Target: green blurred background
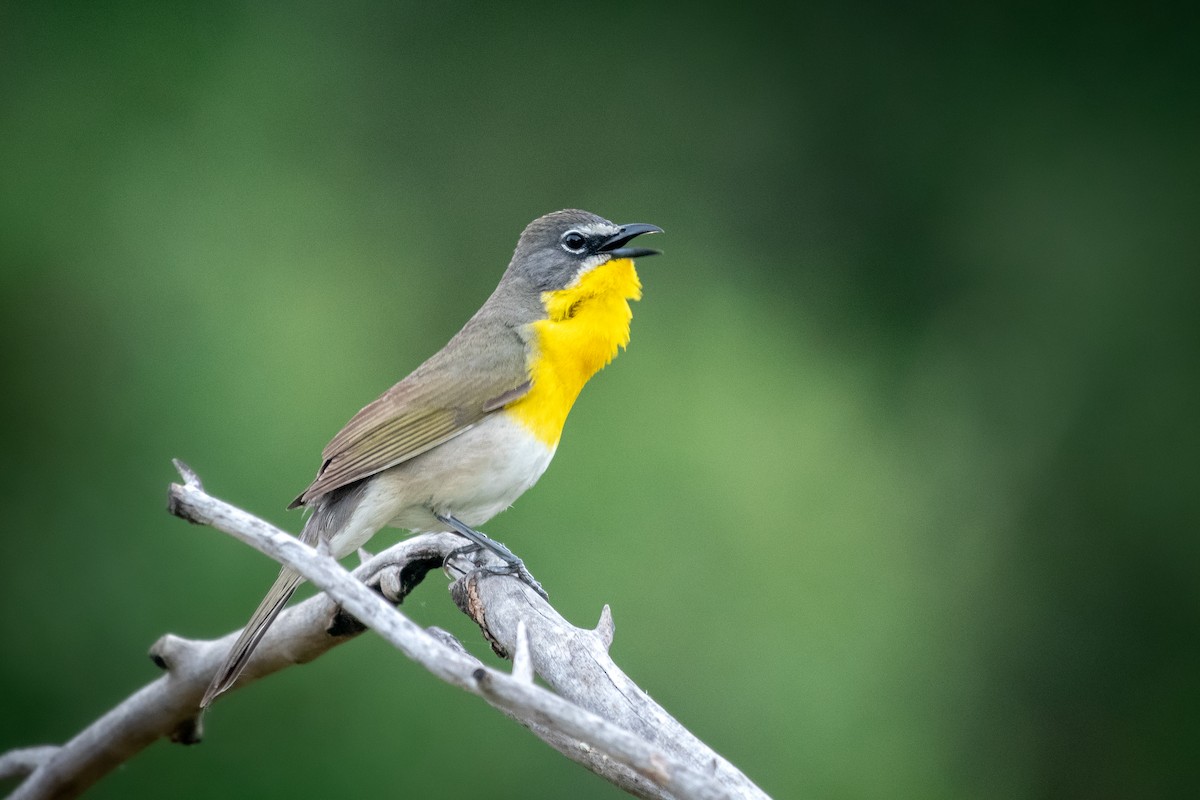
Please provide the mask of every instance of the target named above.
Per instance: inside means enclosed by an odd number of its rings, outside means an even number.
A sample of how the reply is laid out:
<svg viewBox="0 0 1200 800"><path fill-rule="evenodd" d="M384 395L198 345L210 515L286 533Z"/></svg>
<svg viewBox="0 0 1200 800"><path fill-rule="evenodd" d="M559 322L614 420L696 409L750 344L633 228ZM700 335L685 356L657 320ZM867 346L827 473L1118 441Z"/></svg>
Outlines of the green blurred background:
<svg viewBox="0 0 1200 800"><path fill-rule="evenodd" d="M161 633L214 637L242 624L275 574L269 561L220 534L187 526L163 511L173 456L189 461L214 493L295 531L301 518L282 509L315 472L320 447L352 413L442 345L492 290L525 222L569 205L664 227L661 257L644 262L631 348L582 393L552 468L534 490L486 528L525 557L569 619L590 626L608 602L618 623L614 656L659 702L776 797L1162 797L1196 786L1200 709L1197 282L1200 161L1195 18L1074 6L895 8L834 4L681 6L364 3L217 3L0 5L0 320L5 376L0 747L62 741L158 673L143 653ZM472 697L445 687L370 636L221 701L198 748L155 745L95 788L94 797L619 797ZM403 607L419 623L444 625L491 659L434 574Z"/></svg>

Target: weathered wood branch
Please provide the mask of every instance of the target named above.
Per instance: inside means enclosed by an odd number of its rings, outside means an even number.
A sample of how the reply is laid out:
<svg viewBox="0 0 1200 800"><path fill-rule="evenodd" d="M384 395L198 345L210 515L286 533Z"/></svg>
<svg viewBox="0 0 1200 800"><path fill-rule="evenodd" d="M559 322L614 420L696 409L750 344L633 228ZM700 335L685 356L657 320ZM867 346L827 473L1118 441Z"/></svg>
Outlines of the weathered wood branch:
<svg viewBox="0 0 1200 800"><path fill-rule="evenodd" d="M30 774L10 798L62 798L78 796L98 780L160 738L183 744L199 743L203 730L199 702L210 680L239 632L235 631L217 640L194 640L166 634L151 646L149 656L165 673L123 701L59 748L41 748L40 759L32 768L10 774ZM348 623L336 602L322 593L286 609L268 632L235 689L239 689L264 676L296 664L303 664L355 636L363 627ZM384 591L397 601L431 568L440 567L445 555L461 545L461 539L451 534L436 534L403 541L359 566L353 574L371 584L384 583Z"/></svg>
<svg viewBox="0 0 1200 800"><path fill-rule="evenodd" d="M439 678L479 696L525 726L551 746L635 796L650 798L766 798L758 787L679 724L631 681L607 655L613 636L612 616L606 606L595 631L573 627L523 582L478 569L493 561L488 553L453 557L446 569L457 577L450 589L456 604L477 622L497 653L513 658L512 674L485 667L445 631L422 629L393 607L433 568L440 566L464 541L453 534L431 534L411 538L366 561L352 575L332 559L265 522L205 493L194 473L177 463L186 483L171 485L170 511L195 523L216 527L295 569L325 592L288 609L271 627L235 689L292 664L304 663L360 631L358 619ZM28 776L11 798L73 797L161 736L182 743L199 742L203 729L198 704L209 679L235 637L236 631L215 641L193 641L167 634L151 648L151 656L166 674L128 698L63 746L20 750L0 757L0 767ZM533 684L533 673L539 674L552 690Z"/></svg>

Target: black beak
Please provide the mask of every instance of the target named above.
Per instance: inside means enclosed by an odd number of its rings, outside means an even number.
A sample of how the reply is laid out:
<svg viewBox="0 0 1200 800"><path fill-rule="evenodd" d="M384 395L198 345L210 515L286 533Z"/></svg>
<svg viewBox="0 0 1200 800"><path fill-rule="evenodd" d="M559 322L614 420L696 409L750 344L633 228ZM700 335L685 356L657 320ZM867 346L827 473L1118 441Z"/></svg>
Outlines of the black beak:
<svg viewBox="0 0 1200 800"><path fill-rule="evenodd" d="M659 254L662 252L654 249L636 247L625 247L625 245L639 235L653 233L662 233L662 229L655 225L642 223L631 223L633 224L622 225L619 232L604 241L598 249L598 252L608 253L615 258L636 258Z"/></svg>

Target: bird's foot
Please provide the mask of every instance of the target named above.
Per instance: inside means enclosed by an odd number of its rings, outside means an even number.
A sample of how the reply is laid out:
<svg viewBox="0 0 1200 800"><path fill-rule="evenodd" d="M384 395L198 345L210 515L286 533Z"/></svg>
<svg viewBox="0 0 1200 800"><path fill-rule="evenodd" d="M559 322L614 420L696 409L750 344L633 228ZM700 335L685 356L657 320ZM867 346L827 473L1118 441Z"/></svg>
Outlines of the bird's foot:
<svg viewBox="0 0 1200 800"><path fill-rule="evenodd" d="M531 588L544 599L548 601L548 595L540 583L532 575L521 560L517 559L515 563L506 563L502 565L492 565L481 568L482 570L492 574L501 575L510 575L516 577Z"/></svg>
<svg viewBox="0 0 1200 800"><path fill-rule="evenodd" d="M503 561L504 565L489 565L480 569L491 574L515 576L535 591L544 599L548 600L548 595L540 583L530 573L523 561L504 545L475 530L451 515L436 514L437 518L448 526L455 532L467 538L471 543L453 551L447 556L447 560L456 556L477 552L482 549L487 549Z"/></svg>

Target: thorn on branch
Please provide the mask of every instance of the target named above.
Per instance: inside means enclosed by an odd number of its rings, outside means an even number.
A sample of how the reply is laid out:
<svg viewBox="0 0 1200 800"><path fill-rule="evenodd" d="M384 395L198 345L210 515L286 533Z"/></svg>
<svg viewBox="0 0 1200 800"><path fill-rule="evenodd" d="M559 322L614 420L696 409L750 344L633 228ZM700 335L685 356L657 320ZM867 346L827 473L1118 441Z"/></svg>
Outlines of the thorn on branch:
<svg viewBox="0 0 1200 800"><path fill-rule="evenodd" d="M203 486L196 472L189 467L186 463L181 460L176 458L171 460L174 466L188 488L203 491Z"/></svg>
<svg viewBox="0 0 1200 800"><path fill-rule="evenodd" d="M512 675L518 681L529 684L533 682L533 668L526 624L523 619L518 619L515 647L512 659Z"/></svg>
<svg viewBox="0 0 1200 800"><path fill-rule="evenodd" d="M606 651L610 649L614 638L615 630L615 625L610 606L606 603L603 607L595 632L598 636L603 644Z"/></svg>
<svg viewBox="0 0 1200 800"><path fill-rule="evenodd" d="M193 524L202 525L208 524L208 520L201 519L188 504L184 503L179 493L188 490L203 492L203 487L196 473L182 461L178 459L173 459L173 464L184 481L183 486L173 483L169 486L167 508L169 513Z"/></svg>

